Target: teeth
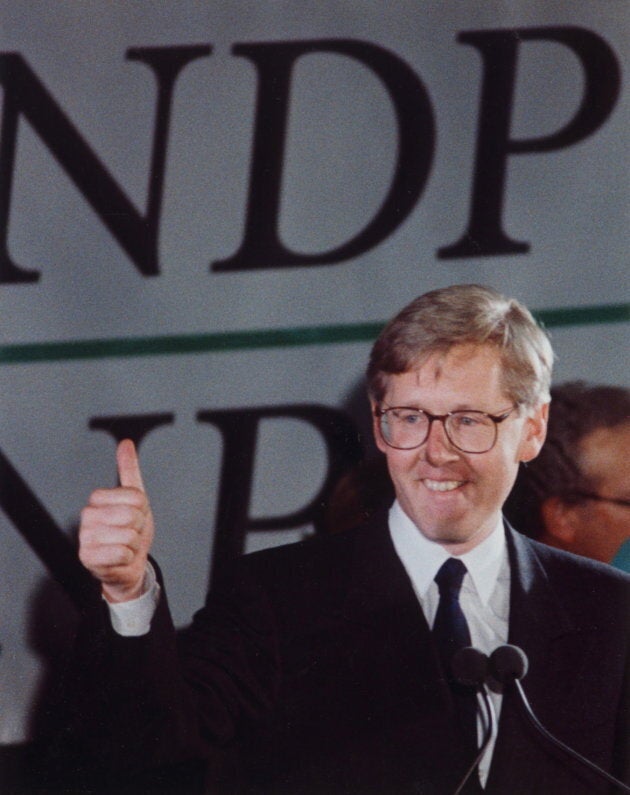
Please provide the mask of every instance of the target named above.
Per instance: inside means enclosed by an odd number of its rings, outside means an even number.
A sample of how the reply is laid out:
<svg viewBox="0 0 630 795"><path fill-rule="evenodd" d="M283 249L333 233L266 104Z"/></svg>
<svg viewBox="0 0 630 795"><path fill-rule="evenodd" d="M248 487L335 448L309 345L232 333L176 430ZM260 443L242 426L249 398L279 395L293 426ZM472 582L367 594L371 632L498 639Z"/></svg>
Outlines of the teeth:
<svg viewBox="0 0 630 795"><path fill-rule="evenodd" d="M463 481L438 481L425 479L424 483L427 488L432 491L444 492L453 490L457 488L462 485Z"/></svg>

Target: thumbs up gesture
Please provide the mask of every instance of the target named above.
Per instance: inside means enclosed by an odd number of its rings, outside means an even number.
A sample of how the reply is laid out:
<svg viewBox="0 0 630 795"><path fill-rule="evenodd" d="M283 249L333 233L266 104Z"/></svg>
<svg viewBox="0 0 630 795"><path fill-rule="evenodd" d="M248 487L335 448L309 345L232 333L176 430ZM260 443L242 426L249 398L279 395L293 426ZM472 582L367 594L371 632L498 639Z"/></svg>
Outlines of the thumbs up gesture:
<svg viewBox="0 0 630 795"><path fill-rule="evenodd" d="M104 596L109 602L123 602L141 596L149 551L154 537L154 521L144 486L135 445L129 440L122 440L118 446L116 455L120 487L110 489L97 489L91 494L87 506L82 510L79 534L79 557L82 563L101 583Z"/></svg>

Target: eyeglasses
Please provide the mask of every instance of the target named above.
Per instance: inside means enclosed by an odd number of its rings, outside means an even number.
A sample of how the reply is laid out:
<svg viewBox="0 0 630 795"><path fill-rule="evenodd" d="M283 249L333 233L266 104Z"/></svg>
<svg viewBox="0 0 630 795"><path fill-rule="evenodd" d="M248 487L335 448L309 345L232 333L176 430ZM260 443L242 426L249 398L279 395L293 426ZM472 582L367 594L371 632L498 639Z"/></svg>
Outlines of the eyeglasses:
<svg viewBox="0 0 630 795"><path fill-rule="evenodd" d="M514 405L508 410L498 415L475 410L464 410L449 412L442 415L433 415L422 409L406 407L375 408L375 415L378 419L381 435L387 445L396 449L409 450L421 446L428 438L432 423L437 420L442 422L447 437L451 444L461 452L470 453L484 453L492 449L496 442L498 434L498 425L508 418L518 406Z"/></svg>
<svg viewBox="0 0 630 795"><path fill-rule="evenodd" d="M583 499L600 501L603 502L607 502L625 507L630 507L630 499L606 497L592 492L580 491L572 492L571 496L579 497Z"/></svg>

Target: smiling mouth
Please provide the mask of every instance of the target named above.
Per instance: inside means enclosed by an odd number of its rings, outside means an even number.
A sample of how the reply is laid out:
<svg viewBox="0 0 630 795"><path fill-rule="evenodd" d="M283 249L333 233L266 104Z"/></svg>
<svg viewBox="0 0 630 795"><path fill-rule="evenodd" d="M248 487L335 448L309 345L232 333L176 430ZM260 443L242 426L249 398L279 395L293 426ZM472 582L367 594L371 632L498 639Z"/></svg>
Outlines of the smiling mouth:
<svg viewBox="0 0 630 795"><path fill-rule="evenodd" d="M430 491L439 492L446 492L454 490L463 485L464 481L439 481L427 479L423 479L423 483Z"/></svg>

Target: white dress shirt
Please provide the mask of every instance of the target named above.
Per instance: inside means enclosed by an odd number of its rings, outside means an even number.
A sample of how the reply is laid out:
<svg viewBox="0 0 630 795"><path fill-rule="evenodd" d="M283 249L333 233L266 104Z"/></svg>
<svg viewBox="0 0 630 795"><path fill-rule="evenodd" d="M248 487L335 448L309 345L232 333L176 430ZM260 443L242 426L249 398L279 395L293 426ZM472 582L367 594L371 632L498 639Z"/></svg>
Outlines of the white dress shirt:
<svg viewBox="0 0 630 795"><path fill-rule="evenodd" d="M116 633L122 636L131 637L140 636L149 633L151 621L156 609L161 589L156 576L155 571L151 563L147 563L142 595L135 599L119 603L107 603L112 626Z"/></svg>
<svg viewBox="0 0 630 795"><path fill-rule="evenodd" d="M470 551L460 556L467 569L460 592L460 604L469 626L472 645L487 654L507 642L509 613L510 571L502 520L499 516L496 527L486 539ZM439 602L439 590L434 578L443 563L451 556L443 546L426 538L406 514L396 500L389 512L389 529L395 549L407 573L428 623L432 628ZM496 728L479 765L479 775L482 786L486 783L496 738ZM490 695L498 720L501 704L501 694L490 691ZM481 708L478 712L478 737L480 743L485 729L480 716L485 712Z"/></svg>

